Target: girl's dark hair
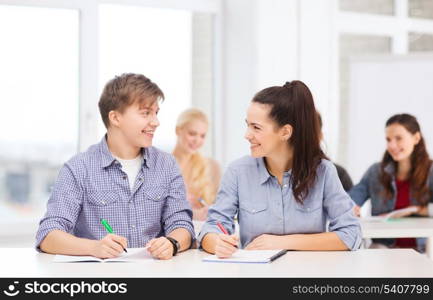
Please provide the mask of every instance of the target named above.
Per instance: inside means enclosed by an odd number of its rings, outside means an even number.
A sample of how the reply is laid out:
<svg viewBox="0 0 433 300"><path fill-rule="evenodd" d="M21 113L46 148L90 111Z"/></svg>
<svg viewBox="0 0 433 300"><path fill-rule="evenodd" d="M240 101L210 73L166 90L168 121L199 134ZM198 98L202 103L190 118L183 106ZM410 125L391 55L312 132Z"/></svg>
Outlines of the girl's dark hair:
<svg viewBox="0 0 433 300"><path fill-rule="evenodd" d="M420 133L421 137L419 143L415 146L410 158L411 164L411 169L409 174L409 178L411 193L420 205L427 205L428 202L431 196L427 182L432 162L429 157L424 140L421 134L420 126L416 118L409 114L397 114L388 119L385 128L393 124L398 124L403 126L408 131L413 134ZM386 166L392 164L397 172L398 164L391 156L388 151L385 151L381 164L380 171L380 181L384 188L385 201L393 196L392 181L391 175L385 171Z"/></svg>
<svg viewBox="0 0 433 300"><path fill-rule="evenodd" d="M319 123L312 95L309 89L303 82L295 80L291 82L287 82L282 86L275 86L267 88L257 93L251 101L272 106L269 117L274 120L280 128L289 123L293 128L293 132L291 137L288 142L294 148L291 182L295 199L297 202L302 203L313 185L316 178L316 170L322 159L327 159L320 146L320 134Z"/></svg>

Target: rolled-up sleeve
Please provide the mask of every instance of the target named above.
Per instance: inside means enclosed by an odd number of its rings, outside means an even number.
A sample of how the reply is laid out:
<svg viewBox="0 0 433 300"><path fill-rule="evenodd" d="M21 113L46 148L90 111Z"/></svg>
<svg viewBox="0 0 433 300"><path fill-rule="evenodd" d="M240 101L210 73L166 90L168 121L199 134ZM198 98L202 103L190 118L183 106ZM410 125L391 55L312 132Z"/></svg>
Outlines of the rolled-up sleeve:
<svg viewBox="0 0 433 300"><path fill-rule="evenodd" d="M354 216L353 211L354 204L348 195L344 190L338 178L337 171L333 165L326 169L325 176L324 199L324 207L328 216L329 222L329 231L335 232L345 245L351 250L359 249L362 239L361 227L358 219Z"/></svg>
<svg viewBox="0 0 433 300"><path fill-rule="evenodd" d="M36 234L36 250L41 251L40 245L49 232L57 229L71 234L76 224L76 221L81 210L83 193L79 183L76 177L69 166L66 163L61 169L58 177L54 185L52 193L47 204L47 210L44 216L40 221L38 230Z"/></svg>
<svg viewBox="0 0 433 300"><path fill-rule="evenodd" d="M169 190L162 215L162 220L165 233L167 235L174 230L178 228L185 228L191 235L192 242L191 245L193 245L195 240L195 235L192 220L192 210L186 198L185 185L178 166L173 157L171 164L171 168L172 174L170 179Z"/></svg>
<svg viewBox="0 0 433 300"><path fill-rule="evenodd" d="M237 179L235 170L230 166L225 173L222 179L219 191L218 191L215 203L208 209L208 217L201 230L198 236L198 241L200 245L203 238L207 233L221 233L216 224L219 222L232 235L235 231L235 227L234 218L238 211L239 204Z"/></svg>

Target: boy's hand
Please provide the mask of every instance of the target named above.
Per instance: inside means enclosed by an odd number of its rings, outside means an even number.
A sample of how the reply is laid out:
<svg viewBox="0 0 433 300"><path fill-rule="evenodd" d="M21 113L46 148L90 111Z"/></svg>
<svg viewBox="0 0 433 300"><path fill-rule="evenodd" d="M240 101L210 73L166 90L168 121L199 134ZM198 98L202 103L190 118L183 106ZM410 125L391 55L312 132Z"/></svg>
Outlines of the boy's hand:
<svg viewBox="0 0 433 300"><path fill-rule="evenodd" d="M127 238L113 234L107 234L103 239L95 241L93 248L91 250L91 255L95 257L104 259L107 258L111 258L118 257L122 253L124 248L127 248Z"/></svg>
<svg viewBox="0 0 433 300"><path fill-rule="evenodd" d="M163 237L158 237L160 238L155 238L149 241L146 246L147 247L149 252L153 257L158 259L165 260L172 258L173 254L173 245L167 238Z"/></svg>
<svg viewBox="0 0 433 300"><path fill-rule="evenodd" d="M239 238L235 235L218 234L217 237L215 247L215 255L216 255L220 258L228 258L232 256L234 252L238 250L237 246Z"/></svg>

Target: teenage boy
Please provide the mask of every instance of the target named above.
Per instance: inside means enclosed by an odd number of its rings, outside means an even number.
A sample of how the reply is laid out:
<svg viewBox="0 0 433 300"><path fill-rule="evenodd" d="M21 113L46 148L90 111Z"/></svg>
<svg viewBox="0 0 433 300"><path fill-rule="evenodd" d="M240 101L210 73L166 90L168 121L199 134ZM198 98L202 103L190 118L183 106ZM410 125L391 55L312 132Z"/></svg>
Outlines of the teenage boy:
<svg viewBox="0 0 433 300"><path fill-rule="evenodd" d="M159 102L165 98L158 86L143 75L135 74L123 74L109 81L104 89L99 102L99 108L107 133L100 143L93 145L86 151L75 156L63 166L55 183L52 194L48 202L47 211L40 223L36 238L36 248L47 253L73 255L90 255L101 258L110 258L118 256L128 247L147 247L153 258L168 259L191 246L194 236L192 221L192 212L186 199L183 179L174 158L170 155L151 146L155 130L160 124L158 120ZM108 223L114 232L109 234L101 223L102 219Z"/></svg>

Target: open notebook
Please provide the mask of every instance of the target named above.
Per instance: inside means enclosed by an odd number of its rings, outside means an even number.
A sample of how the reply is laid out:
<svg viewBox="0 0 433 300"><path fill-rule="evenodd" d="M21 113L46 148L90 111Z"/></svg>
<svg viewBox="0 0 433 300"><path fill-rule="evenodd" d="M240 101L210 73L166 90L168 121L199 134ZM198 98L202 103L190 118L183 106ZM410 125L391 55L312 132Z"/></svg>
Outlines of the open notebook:
<svg viewBox="0 0 433 300"><path fill-rule="evenodd" d="M53 262L67 263L68 262L138 262L152 259L152 257L148 251L147 252L147 248L127 248L128 253L123 252L119 257L106 259L102 259L90 256L80 256L60 255L56 255L53 260Z"/></svg>
<svg viewBox="0 0 433 300"><path fill-rule="evenodd" d="M235 252L230 258L219 258L215 255L210 255L202 259L202 261L207 262L213 262L234 263L269 263L285 254L288 250L280 250L282 249L274 250L244 250L240 249Z"/></svg>
<svg viewBox="0 0 433 300"><path fill-rule="evenodd" d="M367 221L374 222L384 222L390 219L397 217L402 213L415 213L419 210L417 208L412 206L413 207L409 207L395 210L385 215L381 216L375 216L363 217L362 219Z"/></svg>

